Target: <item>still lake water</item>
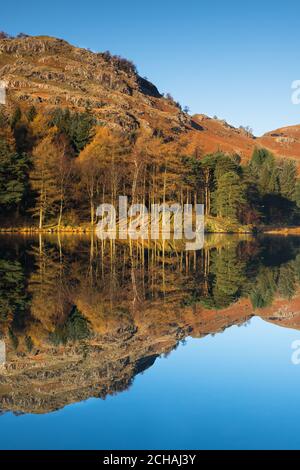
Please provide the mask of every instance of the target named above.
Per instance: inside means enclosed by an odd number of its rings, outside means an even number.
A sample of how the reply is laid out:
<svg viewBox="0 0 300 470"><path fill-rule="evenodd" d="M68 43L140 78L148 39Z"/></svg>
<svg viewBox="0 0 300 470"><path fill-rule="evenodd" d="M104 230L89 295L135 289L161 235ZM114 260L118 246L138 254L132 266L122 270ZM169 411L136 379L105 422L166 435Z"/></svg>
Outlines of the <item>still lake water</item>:
<svg viewBox="0 0 300 470"><path fill-rule="evenodd" d="M184 253L172 246L135 246L103 244L83 237L31 237L0 236L0 327L2 350L0 357L0 449L300 449L300 365L295 364L300 357L292 346L300 337L300 238L213 236L207 238L205 248L197 253Z"/></svg>

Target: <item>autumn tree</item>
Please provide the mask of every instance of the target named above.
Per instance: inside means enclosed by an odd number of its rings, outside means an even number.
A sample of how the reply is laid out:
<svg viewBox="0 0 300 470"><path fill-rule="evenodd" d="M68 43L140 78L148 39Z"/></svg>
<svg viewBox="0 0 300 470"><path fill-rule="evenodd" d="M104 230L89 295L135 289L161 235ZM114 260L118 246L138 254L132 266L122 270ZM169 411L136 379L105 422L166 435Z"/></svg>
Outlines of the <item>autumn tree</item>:
<svg viewBox="0 0 300 470"><path fill-rule="evenodd" d="M54 140L55 148L56 152L54 152L53 157L53 169L56 173L57 177L56 180L56 184L58 191L58 202L59 206L58 213L58 221L57 223L58 231L61 227L62 219L63 215L63 211L66 204L67 195L70 188L70 182L73 166L73 161L70 156L72 154L70 150L69 144L67 140L63 134L59 134Z"/></svg>
<svg viewBox="0 0 300 470"><path fill-rule="evenodd" d="M214 189L214 185L215 183L214 179L215 157L214 155L206 155L201 161L201 167L202 183L204 191L204 197L205 215L210 215L211 209L211 195Z"/></svg>
<svg viewBox="0 0 300 470"><path fill-rule="evenodd" d="M46 216L54 213L55 209L54 208L56 203L61 200L61 195L58 189L59 185L57 171L57 166L56 162L60 159L59 150L55 145L53 141L53 135L49 134L35 147L33 154L33 168L30 174L32 188L36 193L36 199L35 206L32 211L34 216L39 217L39 228L42 230Z"/></svg>
<svg viewBox="0 0 300 470"><path fill-rule="evenodd" d="M126 139L111 133L107 128L99 127L96 132L95 136L91 143L82 151L76 164L80 175L81 184L88 196L90 212L90 221L93 226L95 219L96 206L105 195L109 197L110 202L114 204L116 200L120 179L122 175L122 166L125 172L125 155L127 151Z"/></svg>

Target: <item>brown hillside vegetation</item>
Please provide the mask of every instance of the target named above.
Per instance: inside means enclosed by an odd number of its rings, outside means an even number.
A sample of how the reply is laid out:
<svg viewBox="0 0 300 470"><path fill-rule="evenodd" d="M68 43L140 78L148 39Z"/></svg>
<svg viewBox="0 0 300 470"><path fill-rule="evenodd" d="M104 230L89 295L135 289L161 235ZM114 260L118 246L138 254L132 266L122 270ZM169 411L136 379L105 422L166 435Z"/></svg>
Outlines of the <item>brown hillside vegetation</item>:
<svg viewBox="0 0 300 470"><path fill-rule="evenodd" d="M146 79L139 76L134 65L129 61L117 56L113 56L108 52L98 53L72 46L63 40L45 36L0 40L0 79L5 80L10 105L16 104L33 105L44 108L67 107L82 111L87 107L91 108L96 115L99 123L107 125L112 129L134 131L140 128L150 131L158 135L166 132L171 135L181 132L189 126L189 117L183 113L171 97L164 99L155 86Z"/></svg>
<svg viewBox="0 0 300 470"><path fill-rule="evenodd" d="M97 221L96 209L102 201L116 204L119 195L127 196L130 202L148 204L167 202L204 204L208 232L249 232L264 224L300 225L300 189L297 126L272 132L260 138L254 137L248 128L235 128L225 121L203 115L189 116L169 94L163 97L152 83L139 75L135 66L131 61L107 52L98 53L70 45L66 41L46 36L30 37L22 35L16 38L6 37L0 40L0 80L7 86L7 101L0 109L0 226L5 229L54 230L93 229ZM219 228L209 217L220 220Z"/></svg>
<svg viewBox="0 0 300 470"><path fill-rule="evenodd" d="M249 160L255 147L263 147L268 149L273 152L275 156L294 159L299 167L300 161L300 125L290 126L275 130L267 133L260 137L255 137L242 128L236 128L227 123L225 120L214 119L202 114L198 114L192 117L195 129L190 133L189 142L189 151L198 146L203 153L212 153L220 150L230 153L236 153L240 155L244 163Z"/></svg>
<svg viewBox="0 0 300 470"><path fill-rule="evenodd" d="M200 338L222 332L231 326L244 324L255 315L282 327L300 329L300 292L299 288L300 254L279 266L267 267L259 261L262 247L255 238L246 236L214 236L208 238L202 252L188 254L184 252L166 256L157 248L145 255L138 244L134 246L103 244L87 237L75 237L19 238L20 243L26 243L26 259L31 258L34 264L22 292L22 277L18 278L20 289L19 296L11 288L2 309L0 320L0 336L6 347L6 360L0 366L0 411L45 413L91 397L105 397L128 389L137 374L152 366L158 356L169 354L186 337ZM17 322L15 299L24 304L22 323ZM8 270L17 274L16 265L0 258ZM9 252L11 241L1 238L4 252ZM281 251L288 252L291 246L282 239ZM246 278L250 268L255 277ZM274 256L275 243L268 254ZM2 292L6 285L2 282Z"/></svg>
<svg viewBox="0 0 300 470"><path fill-rule="evenodd" d="M269 132L265 134L258 140L261 145L268 148L275 153L283 156L288 158L292 158L297 160L299 165L300 147L300 125L291 126L285 127Z"/></svg>
<svg viewBox="0 0 300 470"><path fill-rule="evenodd" d="M244 130L235 128L223 120L209 118L201 113L190 118L173 99L170 95L162 96L154 85L138 74L134 65L129 61L118 56L113 56L109 52L97 53L73 46L63 40L47 36L8 38L0 40L0 79L7 84L8 106L13 108L16 104L27 107L33 105L39 108L53 109L57 107L68 107L73 110L82 111L88 107L95 113L99 124L105 125L115 130L135 131L140 129L152 135L171 139L181 135L189 144L189 149L199 147L205 154L219 150L240 154L243 160L249 159L255 146L263 146L273 151L275 155L298 159L300 154L300 126L293 126L271 131L261 137L256 138Z"/></svg>

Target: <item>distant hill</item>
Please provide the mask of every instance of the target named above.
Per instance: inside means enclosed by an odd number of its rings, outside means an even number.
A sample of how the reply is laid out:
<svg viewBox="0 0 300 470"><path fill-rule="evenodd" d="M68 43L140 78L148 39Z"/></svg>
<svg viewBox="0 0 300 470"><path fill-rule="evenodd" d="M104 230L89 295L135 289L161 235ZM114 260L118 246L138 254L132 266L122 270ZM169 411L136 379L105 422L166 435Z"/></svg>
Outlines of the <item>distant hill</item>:
<svg viewBox="0 0 300 470"><path fill-rule="evenodd" d="M268 148L277 156L295 159L300 165L300 125L286 127L269 132L260 137L256 137L252 135L243 128L235 128L223 120L213 119L202 114L198 114L192 117L194 129L191 134L190 147L199 146L203 153L210 153L218 150L222 150L229 153L238 153L244 162L250 159L253 150L256 146Z"/></svg>
<svg viewBox="0 0 300 470"><path fill-rule="evenodd" d="M275 153L283 156L292 158L296 160L300 164L300 125L290 126L281 128L267 133L262 136L259 140L260 145L267 147Z"/></svg>

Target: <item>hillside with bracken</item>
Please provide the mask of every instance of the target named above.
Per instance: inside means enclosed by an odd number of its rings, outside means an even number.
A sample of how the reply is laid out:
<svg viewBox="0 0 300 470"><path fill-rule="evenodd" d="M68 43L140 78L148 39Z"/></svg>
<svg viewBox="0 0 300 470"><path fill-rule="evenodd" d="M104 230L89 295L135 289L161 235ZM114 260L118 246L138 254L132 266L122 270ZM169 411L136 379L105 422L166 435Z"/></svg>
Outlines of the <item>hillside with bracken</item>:
<svg viewBox="0 0 300 470"><path fill-rule="evenodd" d="M259 225L281 224L300 225L299 139L297 126L277 130L258 138L247 128L235 128L223 120L208 117L202 114L190 116L170 94L162 95L152 83L139 75L136 67L131 61L107 52L94 52L74 46L63 40L47 36L32 37L22 34L15 38L0 33L0 82L6 89L6 102L0 106L0 229L24 228L31 230L64 230L77 228L90 229L97 223L96 209L101 202L110 202L115 205L120 194L126 195L132 203L195 202L204 204L210 231L251 231Z"/></svg>
<svg viewBox="0 0 300 470"><path fill-rule="evenodd" d="M45 36L36 37L8 38L0 39L0 80L4 81L7 87L8 107L16 104L26 106L34 105L38 108L44 108L51 109L60 106L78 110L91 109L96 116L98 122L111 128L132 131L142 128L154 134L169 135L178 134L190 126L190 118L181 111L178 104L169 96L164 98L153 84L138 74L135 65L131 62L118 56L113 56L109 52L95 53L88 50L72 46L63 40Z"/></svg>
<svg viewBox="0 0 300 470"><path fill-rule="evenodd" d="M198 130L190 133L191 137L189 145L191 149L199 145L204 153L212 153L220 150L226 152L239 154L244 162L249 161L255 147L263 147L269 149L276 156L296 160L298 167L300 164L300 125L290 126L271 131L260 137L256 137L248 130L242 127L236 128L228 123L224 120L215 118L214 119L202 114L198 114L192 117L194 127Z"/></svg>
<svg viewBox="0 0 300 470"><path fill-rule="evenodd" d="M202 114L198 114L192 117L182 111L180 105L168 94L165 98L152 83L138 74L135 65L126 59L103 52L95 53L91 51L73 46L63 40L47 36L11 38L0 39L0 78L7 87L8 109L18 105L25 107L33 105L39 108L54 109L60 107L83 111L88 107L95 113L98 123L114 129L120 129L130 132L142 129L155 136L160 135L170 139L187 132L190 147L200 146L204 153L210 153L218 150L239 153L245 160L249 159L255 146L263 146L273 151L275 155L298 158L300 153L300 126L293 126L271 131L258 139L242 128L235 128L223 120L210 118Z"/></svg>

